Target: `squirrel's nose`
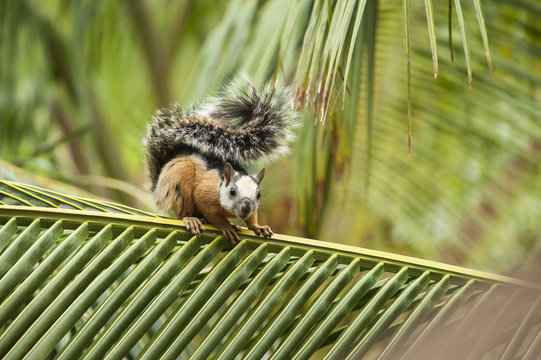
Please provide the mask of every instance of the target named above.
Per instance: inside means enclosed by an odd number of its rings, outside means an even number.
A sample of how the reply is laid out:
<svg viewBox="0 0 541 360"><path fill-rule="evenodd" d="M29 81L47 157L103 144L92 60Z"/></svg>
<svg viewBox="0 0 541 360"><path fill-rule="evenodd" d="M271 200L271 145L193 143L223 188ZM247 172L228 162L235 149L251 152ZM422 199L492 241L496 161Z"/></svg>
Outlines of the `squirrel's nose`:
<svg viewBox="0 0 541 360"><path fill-rule="evenodd" d="M248 215L252 210L252 206L250 201L248 200L243 200L241 206L241 211L246 215Z"/></svg>

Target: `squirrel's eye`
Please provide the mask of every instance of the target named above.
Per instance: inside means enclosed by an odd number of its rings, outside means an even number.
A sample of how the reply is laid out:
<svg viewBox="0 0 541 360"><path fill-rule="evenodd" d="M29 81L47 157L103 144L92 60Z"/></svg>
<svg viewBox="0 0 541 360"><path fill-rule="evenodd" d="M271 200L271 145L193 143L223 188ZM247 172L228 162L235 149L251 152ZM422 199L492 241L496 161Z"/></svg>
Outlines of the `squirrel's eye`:
<svg viewBox="0 0 541 360"><path fill-rule="evenodd" d="M257 194L257 199L260 199L261 195L260 191L258 191Z"/></svg>
<svg viewBox="0 0 541 360"><path fill-rule="evenodd" d="M231 188L230 190L230 194L231 196L235 196L236 194L236 192L234 188Z"/></svg>

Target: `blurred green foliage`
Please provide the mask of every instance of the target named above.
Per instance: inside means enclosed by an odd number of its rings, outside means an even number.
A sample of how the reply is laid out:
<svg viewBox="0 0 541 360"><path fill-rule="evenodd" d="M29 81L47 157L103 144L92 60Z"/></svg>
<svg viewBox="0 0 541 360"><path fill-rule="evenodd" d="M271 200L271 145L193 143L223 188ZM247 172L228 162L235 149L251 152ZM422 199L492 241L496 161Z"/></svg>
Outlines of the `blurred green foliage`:
<svg viewBox="0 0 541 360"><path fill-rule="evenodd" d="M408 154L407 82L401 2L389 0L358 2L313 0L225 1L203 0L66 1L7 0L0 2L0 158L31 173L60 180L126 204L146 207L149 201L131 186L144 187L141 136L155 108L174 101L186 106L215 91L240 69L253 75L259 83L276 77L293 85L306 123L290 156L268 169L263 190L262 219L278 231L501 271L539 258L541 229L541 60L541 4L536 0L482 2L494 72L492 87L474 2L461 1L473 75L470 91L461 32L453 6L451 30L449 34L448 2L434 2L433 17L440 76L435 78L424 2L410 2L408 15L411 65L412 155Z"/></svg>

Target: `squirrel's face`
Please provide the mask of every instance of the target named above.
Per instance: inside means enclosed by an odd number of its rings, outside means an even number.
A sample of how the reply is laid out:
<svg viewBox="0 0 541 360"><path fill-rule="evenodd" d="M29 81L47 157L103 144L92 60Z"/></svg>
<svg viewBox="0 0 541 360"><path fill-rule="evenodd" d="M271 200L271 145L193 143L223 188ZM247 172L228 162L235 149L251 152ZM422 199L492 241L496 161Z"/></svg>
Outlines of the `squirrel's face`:
<svg viewBox="0 0 541 360"><path fill-rule="evenodd" d="M224 170L224 180L221 185L219 193L221 205L229 212L244 220L257 211L261 195L260 190L260 184L264 176L264 169L260 171L257 175L243 175L235 172L230 164L226 163Z"/></svg>

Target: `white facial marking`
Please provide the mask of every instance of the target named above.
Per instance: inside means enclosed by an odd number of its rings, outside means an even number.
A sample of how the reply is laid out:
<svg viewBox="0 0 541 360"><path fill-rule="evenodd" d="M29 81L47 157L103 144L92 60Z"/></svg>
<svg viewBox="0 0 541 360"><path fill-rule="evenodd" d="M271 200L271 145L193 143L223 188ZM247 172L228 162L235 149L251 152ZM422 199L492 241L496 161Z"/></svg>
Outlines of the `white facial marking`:
<svg viewBox="0 0 541 360"><path fill-rule="evenodd" d="M239 194L242 194L242 197L247 197L250 199L254 199L256 198L257 188L258 187L256 183L248 176L243 176L236 183Z"/></svg>
<svg viewBox="0 0 541 360"><path fill-rule="evenodd" d="M239 174L235 172L232 182L226 187L224 181L219 191L220 203L226 210L240 218L246 218L247 216L241 216L242 212L241 208L242 208L243 201L249 200L251 205L251 212L248 216L257 211L259 200L257 199L258 185L250 176L243 176L234 178ZM234 196L231 195L231 189L234 188Z"/></svg>

